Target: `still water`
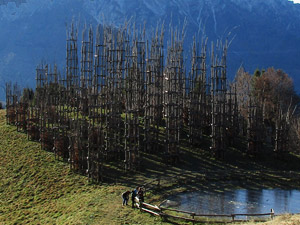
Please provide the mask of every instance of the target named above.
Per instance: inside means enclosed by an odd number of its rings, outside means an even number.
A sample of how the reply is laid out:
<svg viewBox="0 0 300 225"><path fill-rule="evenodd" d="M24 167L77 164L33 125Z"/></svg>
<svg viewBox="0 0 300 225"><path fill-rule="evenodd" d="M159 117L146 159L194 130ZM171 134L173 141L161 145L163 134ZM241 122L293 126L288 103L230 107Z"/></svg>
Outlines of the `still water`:
<svg viewBox="0 0 300 225"><path fill-rule="evenodd" d="M164 207L168 207L181 210L193 212L200 214L223 214L246 213L269 213L272 207L276 214L289 213L300 213L300 191L296 190L267 189L255 190L250 190L240 189L238 190L220 192L194 192L182 193L178 195L169 197L166 202L161 205Z"/></svg>

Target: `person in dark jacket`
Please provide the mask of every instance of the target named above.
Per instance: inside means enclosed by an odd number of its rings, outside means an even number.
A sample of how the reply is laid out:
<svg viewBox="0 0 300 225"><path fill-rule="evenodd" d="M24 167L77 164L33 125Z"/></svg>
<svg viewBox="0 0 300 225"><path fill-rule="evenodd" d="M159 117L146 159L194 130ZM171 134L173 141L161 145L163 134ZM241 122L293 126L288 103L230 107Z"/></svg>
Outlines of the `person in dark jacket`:
<svg viewBox="0 0 300 225"><path fill-rule="evenodd" d="M135 188L137 189L132 190L131 194L132 204L132 208L134 208L135 198L136 197L138 193L139 187Z"/></svg>
<svg viewBox="0 0 300 225"><path fill-rule="evenodd" d="M144 202L144 192L142 188L139 188L138 194L139 200L140 202Z"/></svg>
<svg viewBox="0 0 300 225"><path fill-rule="evenodd" d="M123 192L122 195L123 202L122 204L124 207L125 204L128 205L129 195L130 195L130 191L125 191L127 192Z"/></svg>

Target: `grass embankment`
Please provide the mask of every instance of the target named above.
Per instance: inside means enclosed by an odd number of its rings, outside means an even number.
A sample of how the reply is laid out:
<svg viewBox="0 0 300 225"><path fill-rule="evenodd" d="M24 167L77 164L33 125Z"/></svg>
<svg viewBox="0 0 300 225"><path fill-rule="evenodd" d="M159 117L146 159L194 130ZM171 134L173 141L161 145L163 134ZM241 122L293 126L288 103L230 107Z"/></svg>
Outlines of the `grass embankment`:
<svg viewBox="0 0 300 225"><path fill-rule="evenodd" d="M143 214L136 210L132 210L129 206L125 207L121 206L121 193L125 190L133 187L125 184L109 184L97 185L89 184L86 177L71 172L67 164L62 162L56 161L53 154L40 149L40 144L28 141L25 134L16 132L16 127L5 125L5 111L1 109L0 114L0 224L23 224L27 223L34 224L121 224L126 223L131 224L135 223L148 224L160 224L161 220L147 214Z"/></svg>
<svg viewBox="0 0 300 225"><path fill-rule="evenodd" d="M143 171L134 173L124 174L121 163L106 165L106 176L110 178L109 181L100 185L90 184L87 178L71 172L67 163L56 161L53 154L40 149L40 144L35 142L27 141L26 134L16 132L16 127L5 125L5 110L0 110L0 224L29 223L56 224L159 224L164 223L161 219L121 205L121 193L126 190L161 177L161 189L147 194L145 200L150 203L158 204L170 194L186 191L195 190L223 191L227 189L238 188L296 188L300 188L300 160L298 156L291 154L285 155L283 160L279 160L271 153L264 153L255 158L251 158L241 150L246 148L243 142L239 142L238 150L234 148L229 149L224 160L215 159L207 150L209 146L208 139L204 139L202 146L204 150L197 148L190 148L186 142L182 142L182 153L179 167L167 166L160 160L160 156L156 155L144 154L144 159L142 163ZM296 221L298 217L291 217Z"/></svg>

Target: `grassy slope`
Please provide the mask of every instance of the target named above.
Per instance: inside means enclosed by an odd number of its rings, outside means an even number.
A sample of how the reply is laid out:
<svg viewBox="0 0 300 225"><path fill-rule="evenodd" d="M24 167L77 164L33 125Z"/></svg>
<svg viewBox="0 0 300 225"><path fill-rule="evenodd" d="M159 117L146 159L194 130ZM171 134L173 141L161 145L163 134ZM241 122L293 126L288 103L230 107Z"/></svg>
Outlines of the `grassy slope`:
<svg viewBox="0 0 300 225"><path fill-rule="evenodd" d="M265 154L256 159L249 160L247 155L235 149L230 149L226 155L226 159L222 161L213 158L208 152L196 148L192 149L188 147L188 144L183 142L183 150L180 167L165 166L160 160L158 156L150 155L145 155L146 159L143 163L144 170L135 174L124 175L119 164L109 166L110 183L105 183L101 185L94 185L89 183L86 177L71 172L67 164L55 160L53 154L40 150L40 144L28 141L25 134L16 132L16 127L5 125L5 111L1 110L0 116L0 224L21 223L28 222L32 223L85 224L158 224L163 223L160 219L127 207L121 207L121 193L127 190L161 176L162 191L154 191L146 196L146 201L157 204L163 200L167 195L187 190L205 189L218 192L228 188L300 188L300 162L299 157L292 155L287 155L283 161L278 161L271 155ZM210 144L204 141L203 148L207 148ZM241 141L239 149L244 147Z"/></svg>
<svg viewBox="0 0 300 225"><path fill-rule="evenodd" d="M54 224L120 224L125 223L158 224L162 221L147 214L143 214L136 210L132 210L129 206L125 207L121 207L121 193L130 187L119 184L113 185L110 184L96 185L89 184L86 177L72 173L66 163L55 161L53 154L45 151L41 151L39 143L28 142L25 134L17 133L15 127L5 125L4 117L5 113L2 109L0 113L0 216L0 224L29 223Z"/></svg>
<svg viewBox="0 0 300 225"><path fill-rule="evenodd" d="M298 215L285 215L277 217L275 219L264 223L254 223L250 222L245 224L246 225L299 225L300 223L300 216Z"/></svg>

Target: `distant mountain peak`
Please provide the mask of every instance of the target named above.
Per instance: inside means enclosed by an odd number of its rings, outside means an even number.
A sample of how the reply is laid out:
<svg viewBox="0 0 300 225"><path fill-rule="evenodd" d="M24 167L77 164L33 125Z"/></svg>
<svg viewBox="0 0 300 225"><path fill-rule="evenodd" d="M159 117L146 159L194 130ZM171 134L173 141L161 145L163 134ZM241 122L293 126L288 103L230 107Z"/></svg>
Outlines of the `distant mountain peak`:
<svg viewBox="0 0 300 225"><path fill-rule="evenodd" d="M117 25L122 25L126 19L139 24L146 22L146 27L151 34L151 28L164 23L167 30L169 24L180 27L185 19L187 21L186 34L186 42L189 47L194 34L202 27L209 39L209 42L224 38L230 31L235 37L228 51L228 73L232 78L242 63L248 71L253 71L257 68L266 68L272 66L282 69L291 75L300 86L300 66L299 62L300 54L300 5L287 0L0 0L0 41L1 45L0 52L0 89L7 80L18 81L28 85L34 83L35 67L42 59L50 63L57 62L58 66L62 68L65 61L66 24L70 24L73 19L79 23L90 23L95 27L97 23L105 23ZM5 98L1 91L0 100ZM169 38L166 31L165 40ZM189 54L188 49L185 54Z"/></svg>

